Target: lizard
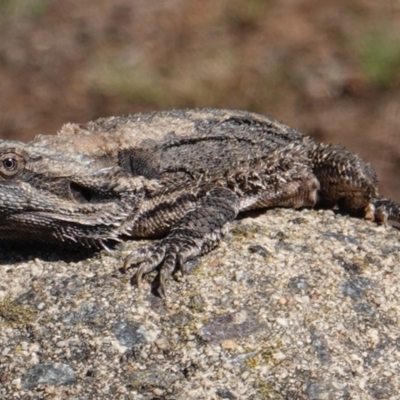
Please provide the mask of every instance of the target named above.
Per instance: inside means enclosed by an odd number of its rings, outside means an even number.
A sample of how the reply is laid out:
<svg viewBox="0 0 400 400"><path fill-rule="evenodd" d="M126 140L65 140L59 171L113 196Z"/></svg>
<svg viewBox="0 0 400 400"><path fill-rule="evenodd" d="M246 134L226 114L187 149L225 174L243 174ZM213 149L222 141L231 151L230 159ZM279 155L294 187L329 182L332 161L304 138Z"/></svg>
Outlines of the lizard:
<svg viewBox="0 0 400 400"><path fill-rule="evenodd" d="M144 275L156 271L157 285L160 295L165 296L166 280L177 271L185 272L185 262L207 253L217 245L239 213L249 210L282 207L300 208L307 207L337 208L344 212L381 223L400 222L400 204L379 195L376 174L371 166L355 154L338 145L317 143L311 138L267 116L244 111L212 109L162 111L104 118L83 124L66 123L56 135L40 135L28 143L5 140L0 141L0 241L22 243L35 242L54 243L108 249L107 244L132 239L155 238L153 243L140 246L125 259L124 270L135 268L131 281L139 283Z"/></svg>

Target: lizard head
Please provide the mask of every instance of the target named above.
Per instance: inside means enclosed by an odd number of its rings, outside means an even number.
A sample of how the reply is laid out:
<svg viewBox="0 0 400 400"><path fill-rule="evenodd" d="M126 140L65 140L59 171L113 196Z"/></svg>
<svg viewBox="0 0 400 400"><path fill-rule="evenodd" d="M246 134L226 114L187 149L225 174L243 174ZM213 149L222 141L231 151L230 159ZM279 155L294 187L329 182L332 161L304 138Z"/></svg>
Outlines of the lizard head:
<svg viewBox="0 0 400 400"><path fill-rule="evenodd" d="M49 148L30 146L22 143L9 141L0 146L0 240L13 242L23 239L27 241L62 242L80 243L89 246L102 244L102 240L113 239L118 240L118 235L115 233L135 207L135 202L140 197L141 187L138 177L130 179L108 159L96 158L73 152L58 152Z"/></svg>

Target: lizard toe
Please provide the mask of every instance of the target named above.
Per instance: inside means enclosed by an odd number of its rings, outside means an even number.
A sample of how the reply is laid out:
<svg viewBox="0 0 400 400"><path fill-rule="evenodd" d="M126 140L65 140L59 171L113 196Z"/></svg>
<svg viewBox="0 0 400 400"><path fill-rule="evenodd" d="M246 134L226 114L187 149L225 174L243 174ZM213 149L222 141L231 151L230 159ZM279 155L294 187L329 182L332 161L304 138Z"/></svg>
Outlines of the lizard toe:
<svg viewBox="0 0 400 400"><path fill-rule="evenodd" d="M192 254L194 249L189 249L186 245L179 247L174 246L169 251L159 268L158 277L157 275L158 285L158 292L161 297L166 297L166 284L169 279L173 276L178 277L174 274L179 271L182 276L187 272L185 266L185 261L189 258L189 254Z"/></svg>
<svg viewBox="0 0 400 400"><path fill-rule="evenodd" d="M127 258L126 256L122 270L125 272L133 265L137 265L146 261L153 250L153 246L151 245L145 245L131 252Z"/></svg>
<svg viewBox="0 0 400 400"><path fill-rule="evenodd" d="M139 248L131 253L125 260L123 269L125 270L129 269L133 267L137 267L136 271L132 277L132 282L138 285L141 281L143 276L156 270L165 257L166 247L161 244L154 245L147 245Z"/></svg>

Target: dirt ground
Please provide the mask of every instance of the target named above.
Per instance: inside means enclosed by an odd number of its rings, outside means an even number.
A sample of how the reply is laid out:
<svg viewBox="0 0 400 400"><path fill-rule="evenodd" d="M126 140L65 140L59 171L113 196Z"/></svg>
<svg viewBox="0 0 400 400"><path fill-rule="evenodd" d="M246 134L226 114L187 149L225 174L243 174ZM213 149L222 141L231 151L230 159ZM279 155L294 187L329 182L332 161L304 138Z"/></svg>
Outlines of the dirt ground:
<svg viewBox="0 0 400 400"><path fill-rule="evenodd" d="M400 200L400 2L396 0L338 0L332 3L313 0L100 0L95 2L86 0L0 0L0 134L2 138L27 140L39 133L55 133L64 122L83 122L103 116L158 109L194 107L216 107L245 109L266 113L321 140L342 144L366 158L374 165L380 178L382 194Z"/></svg>

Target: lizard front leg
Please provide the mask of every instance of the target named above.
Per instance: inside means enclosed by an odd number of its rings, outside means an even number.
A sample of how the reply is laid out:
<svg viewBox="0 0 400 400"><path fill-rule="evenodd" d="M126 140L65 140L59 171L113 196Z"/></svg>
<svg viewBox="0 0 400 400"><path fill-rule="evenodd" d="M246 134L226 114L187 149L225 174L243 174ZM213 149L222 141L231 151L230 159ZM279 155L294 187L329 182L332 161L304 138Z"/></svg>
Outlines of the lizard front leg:
<svg viewBox="0 0 400 400"><path fill-rule="evenodd" d="M124 268L128 268L132 265L138 265L138 269L132 279L138 284L144 275L158 269L159 293L165 296L165 281L177 269L184 271L183 265L185 261L201 255L209 251L217 245L223 235L229 231L229 226L238 214L240 202L236 194L227 188L215 187L199 200L195 207L187 212L172 228L168 236L153 245L144 246L131 253L126 259Z"/></svg>

